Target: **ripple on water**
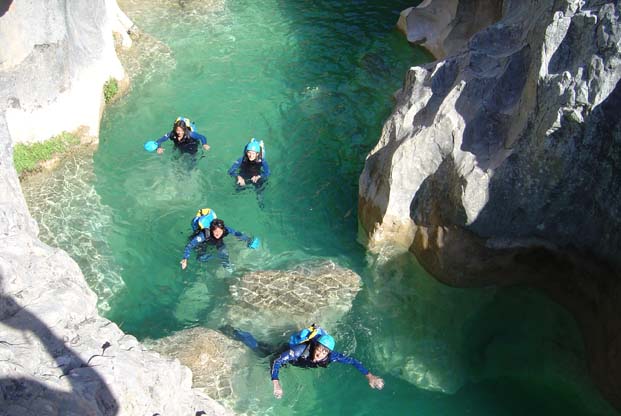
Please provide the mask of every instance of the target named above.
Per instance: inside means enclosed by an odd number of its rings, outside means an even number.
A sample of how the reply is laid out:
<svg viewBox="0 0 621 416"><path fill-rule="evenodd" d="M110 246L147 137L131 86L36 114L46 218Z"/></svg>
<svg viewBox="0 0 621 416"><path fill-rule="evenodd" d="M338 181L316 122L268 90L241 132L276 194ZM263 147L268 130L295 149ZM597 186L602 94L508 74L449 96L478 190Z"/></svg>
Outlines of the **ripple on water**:
<svg viewBox="0 0 621 416"><path fill-rule="evenodd" d="M123 287L122 270L115 259L109 242L113 221L112 210L103 204L94 187L94 179L92 149L85 148L68 155L52 171L32 175L22 181L22 189L31 213L39 225L40 232L39 237L46 244L63 249L78 263L89 285L98 296L98 307L104 311L109 309L108 300Z"/></svg>

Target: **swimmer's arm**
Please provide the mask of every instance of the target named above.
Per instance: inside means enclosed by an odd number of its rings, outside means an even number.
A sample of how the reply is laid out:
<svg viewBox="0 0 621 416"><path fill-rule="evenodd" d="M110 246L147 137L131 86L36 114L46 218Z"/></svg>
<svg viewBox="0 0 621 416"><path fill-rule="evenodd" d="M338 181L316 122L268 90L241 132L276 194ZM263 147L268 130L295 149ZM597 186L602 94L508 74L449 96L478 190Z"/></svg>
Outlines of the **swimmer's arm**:
<svg viewBox="0 0 621 416"><path fill-rule="evenodd" d="M262 168L261 177L265 179L266 179L270 176L271 172L268 164L266 160L264 158L262 161Z"/></svg>
<svg viewBox="0 0 621 416"><path fill-rule="evenodd" d="M241 241L249 242L253 239L252 238L242 232L234 230L234 229L228 226L225 227L230 235L234 235L236 237Z"/></svg>
<svg viewBox="0 0 621 416"><path fill-rule="evenodd" d="M351 365L355 367L359 372L365 376L368 382L370 387L381 390L384 386L384 382L381 378L374 375L368 371L361 362L356 359L334 351L330 353L330 362L338 362Z"/></svg>

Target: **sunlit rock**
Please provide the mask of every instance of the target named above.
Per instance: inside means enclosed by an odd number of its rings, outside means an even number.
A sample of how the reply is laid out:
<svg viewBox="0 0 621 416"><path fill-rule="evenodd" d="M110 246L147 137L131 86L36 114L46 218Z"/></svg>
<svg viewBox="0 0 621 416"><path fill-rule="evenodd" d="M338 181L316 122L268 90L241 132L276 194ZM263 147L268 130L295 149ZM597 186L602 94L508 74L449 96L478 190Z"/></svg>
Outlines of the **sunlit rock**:
<svg viewBox="0 0 621 416"><path fill-rule="evenodd" d="M98 135L100 116L103 100L103 84L111 78L125 80L125 72L116 55L113 33L118 33L124 40L132 23L119 9L114 0L106 0L95 4L64 1L53 3L53 7L42 7L37 3L13 1L0 19L0 36L3 46L0 50L0 111L5 112L9 132L14 143L40 141L65 131L73 131L84 125L88 135L94 136Z"/></svg>
<svg viewBox="0 0 621 416"><path fill-rule="evenodd" d="M495 0L462 1L456 0L425 0L417 6L403 10L397 23L397 28L406 35L409 42L423 46L432 53L435 58L442 59L453 54L466 45L471 36L478 31L497 21L500 17L503 2Z"/></svg>
<svg viewBox="0 0 621 416"><path fill-rule="evenodd" d="M277 330L284 334L315 322L325 327L329 328L351 309L352 302L360 288L360 277L352 271L339 266L332 262L302 264L293 270L271 270L248 272L229 288L233 299L227 314L227 319L231 324L264 336Z"/></svg>

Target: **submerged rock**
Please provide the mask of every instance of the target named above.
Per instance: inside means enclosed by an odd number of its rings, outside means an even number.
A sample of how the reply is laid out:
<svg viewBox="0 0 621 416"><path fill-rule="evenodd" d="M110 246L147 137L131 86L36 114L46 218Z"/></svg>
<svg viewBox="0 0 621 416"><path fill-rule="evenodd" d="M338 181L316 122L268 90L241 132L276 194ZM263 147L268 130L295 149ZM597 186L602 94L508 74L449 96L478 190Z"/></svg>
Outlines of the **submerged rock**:
<svg viewBox="0 0 621 416"><path fill-rule="evenodd" d="M236 370L245 366L244 362L249 349L240 342L233 340L219 332L211 329L197 327L181 331L171 336L155 341L145 341L146 345L162 354L177 359L192 370L193 388L200 390L210 397L221 401L235 399L235 389L232 377Z"/></svg>
<svg viewBox="0 0 621 416"><path fill-rule="evenodd" d="M286 333L314 322L324 327L329 328L351 309L353 300L360 289L361 279L357 274L332 262L324 262L303 264L292 270L272 270L251 272L244 275L230 289L233 300L227 314L227 320L234 326L253 331L259 335L265 335L276 330Z"/></svg>

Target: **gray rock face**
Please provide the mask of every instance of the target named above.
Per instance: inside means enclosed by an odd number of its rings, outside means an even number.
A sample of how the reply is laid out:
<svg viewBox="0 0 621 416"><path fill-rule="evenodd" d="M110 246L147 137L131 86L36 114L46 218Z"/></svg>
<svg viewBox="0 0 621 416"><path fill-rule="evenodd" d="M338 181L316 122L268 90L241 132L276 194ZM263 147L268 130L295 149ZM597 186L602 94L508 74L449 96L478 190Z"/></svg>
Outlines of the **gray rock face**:
<svg viewBox="0 0 621 416"><path fill-rule="evenodd" d="M351 309L352 302L360 288L361 279L356 273L330 262L311 262L290 270L270 270L247 273L235 284L230 289L233 301L227 312L227 321L236 327L250 331L259 338L264 338L275 333L287 333L298 328L303 328L314 322L326 328L330 328L346 313ZM265 328L269 328L274 332L270 334L261 331Z"/></svg>
<svg viewBox="0 0 621 416"><path fill-rule="evenodd" d="M501 15L502 3L495 0L481 0L462 2L455 0L425 0L416 7L412 7L402 11L396 27L405 34L409 42L423 46L427 49L438 59L443 59L448 55L452 55L464 46L473 34L497 21Z"/></svg>
<svg viewBox="0 0 621 416"><path fill-rule="evenodd" d="M502 1L502 19L473 35L465 47L442 61L422 67L411 68L397 97L397 106L384 127L380 141L368 157L360 181L360 218L371 248L387 242L398 243L415 253L427 270L446 283L461 286L510 283L526 279L546 278L538 282L572 310L582 326L592 360L592 371L604 394L621 407L621 350L619 307L620 287L618 273L592 263L592 255L609 263L618 271L621 265L620 212L621 127L617 113L621 99L621 32L618 2L565 0L549 1Z"/></svg>

